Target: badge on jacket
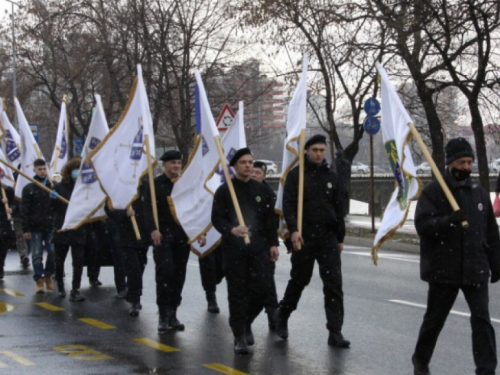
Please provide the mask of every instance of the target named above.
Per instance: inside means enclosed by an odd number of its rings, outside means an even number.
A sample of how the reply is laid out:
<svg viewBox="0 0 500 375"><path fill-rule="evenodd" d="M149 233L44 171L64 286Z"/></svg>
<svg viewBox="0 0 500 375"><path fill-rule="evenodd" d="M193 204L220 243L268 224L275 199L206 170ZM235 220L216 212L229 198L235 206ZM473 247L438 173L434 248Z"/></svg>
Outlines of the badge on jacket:
<svg viewBox="0 0 500 375"><path fill-rule="evenodd" d="M262 198L259 196L258 195L255 199L257 203L258 201L258 203L261 202Z"/></svg>
<svg viewBox="0 0 500 375"><path fill-rule="evenodd" d="M330 189L331 189L333 185L331 184L333 183L329 182L327 184L327 188Z"/></svg>

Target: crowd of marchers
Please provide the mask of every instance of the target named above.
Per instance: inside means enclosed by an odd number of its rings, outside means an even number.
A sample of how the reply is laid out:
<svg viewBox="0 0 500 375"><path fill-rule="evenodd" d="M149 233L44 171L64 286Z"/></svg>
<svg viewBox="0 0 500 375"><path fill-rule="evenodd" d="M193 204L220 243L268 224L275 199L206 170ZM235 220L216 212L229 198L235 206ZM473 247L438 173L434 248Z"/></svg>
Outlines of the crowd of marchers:
<svg viewBox="0 0 500 375"><path fill-rule="evenodd" d="M282 339L289 338L288 322L313 274L314 264L318 263L323 286L326 327L329 332L328 345L347 349L351 343L343 336L344 306L341 255L344 247L346 192L342 182L326 161L326 138L315 134L304 143L305 155L302 169L297 166L287 173L283 195L283 216L289 236L285 243L291 262L290 279L279 302L274 280L275 264L279 257L278 217L274 209L277 196L266 182L266 164L255 161L250 149L244 147L233 154L230 164L235 176L216 190L211 213L212 224L222 236L220 245L199 260L202 285L206 293L207 309L210 313L220 313L215 293L217 286L225 276L228 290L229 322L234 338L234 353L246 354L255 342L252 330L253 320L265 309L270 329ZM90 285L99 286L100 248L106 245L111 252L118 298L125 298L130 304L129 316L138 317L142 308L141 299L148 249L152 247L155 269L158 334L185 330L178 316L191 246L187 235L177 222L167 200L182 169L182 157L180 151L170 150L161 155L163 173L150 181L145 177L138 186L137 198L127 210L117 210L108 202L105 207L108 218L104 221L88 223L72 230L61 231L67 207L60 198L70 199L80 168L81 158L70 159L63 168L60 182L56 183L49 179L45 162L41 159L34 162L34 179L51 189L51 194L32 182L23 189L21 202L14 201L14 192L8 187L1 210L0 280L4 277L5 256L9 249L17 249L22 267L29 267L30 252L36 293L55 292L54 281L60 298L66 298L64 262L70 249L73 269L69 301L84 301L85 297L79 292L84 266L87 265ZM464 294L471 311L473 354L477 375L494 375L497 364L495 335L489 313L488 283L500 280L500 237L489 195L481 186L470 179L474 153L469 143L463 137L449 140L446 149L446 169L442 176L461 209L454 211L437 181L425 187L417 203L415 226L421 238L421 278L429 284L427 308L412 358L414 375L430 374L429 364L440 333L460 289ZM157 202L152 202L150 184L154 184ZM137 222L141 240L135 234L132 218ZM202 235L197 241L203 247L207 239ZM154 221L153 204L158 214L158 222Z"/></svg>

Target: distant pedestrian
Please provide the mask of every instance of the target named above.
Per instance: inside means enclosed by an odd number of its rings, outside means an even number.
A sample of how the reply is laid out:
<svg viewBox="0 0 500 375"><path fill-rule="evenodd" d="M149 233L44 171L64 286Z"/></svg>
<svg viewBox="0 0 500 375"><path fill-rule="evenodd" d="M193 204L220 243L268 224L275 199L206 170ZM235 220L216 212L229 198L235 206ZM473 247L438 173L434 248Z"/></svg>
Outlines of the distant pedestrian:
<svg viewBox="0 0 500 375"><path fill-rule="evenodd" d="M500 280L500 238L489 195L479 184L473 182L470 176L474 155L471 145L463 138L450 139L446 147L446 168L444 178L461 210L454 211L439 184L435 180L426 186L418 200L415 217L415 226L420 237L420 274L422 280L428 282L427 308L412 359L415 375L430 375L429 364L441 330L460 290L463 292L471 313L470 321L472 330L472 346L477 375L494 375L497 364L497 353L494 330L490 319L489 308L488 281L491 271L491 284ZM466 228L461 224L465 221L469 224Z"/></svg>
<svg viewBox="0 0 500 375"><path fill-rule="evenodd" d="M24 187L22 192L21 211L23 236L25 240L29 240L32 258L32 262L34 274L33 277L36 284L36 293L44 293L44 280L47 292L53 292L53 284L52 277L55 269L54 252L54 248L51 241L53 221L51 206L51 200L48 192L42 189L34 183L29 183ZM48 172L46 162L42 159L37 159L33 162L35 175L34 179L49 188L53 188L48 176ZM45 267L43 261L43 255L44 249L47 253Z"/></svg>

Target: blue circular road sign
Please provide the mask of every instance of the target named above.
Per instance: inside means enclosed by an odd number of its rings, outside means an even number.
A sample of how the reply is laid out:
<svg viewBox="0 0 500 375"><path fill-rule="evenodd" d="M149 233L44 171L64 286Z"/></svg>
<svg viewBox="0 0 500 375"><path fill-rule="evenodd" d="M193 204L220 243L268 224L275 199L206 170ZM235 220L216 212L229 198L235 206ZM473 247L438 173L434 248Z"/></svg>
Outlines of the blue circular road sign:
<svg viewBox="0 0 500 375"><path fill-rule="evenodd" d="M379 101L375 98L370 98L366 100L364 105L364 109L368 116L374 116L378 114L381 108Z"/></svg>
<svg viewBox="0 0 500 375"><path fill-rule="evenodd" d="M370 116L365 119L364 124L364 128L367 134L372 135L374 135L378 133L380 129L381 124L379 119L375 117Z"/></svg>

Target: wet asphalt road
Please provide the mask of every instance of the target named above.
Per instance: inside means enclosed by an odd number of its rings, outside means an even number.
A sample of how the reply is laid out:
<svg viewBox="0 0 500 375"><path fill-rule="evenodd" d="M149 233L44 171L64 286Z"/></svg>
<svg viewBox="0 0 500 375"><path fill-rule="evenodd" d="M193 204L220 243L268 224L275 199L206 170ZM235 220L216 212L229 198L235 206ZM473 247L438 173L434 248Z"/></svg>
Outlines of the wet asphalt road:
<svg viewBox="0 0 500 375"><path fill-rule="evenodd" d="M100 279L104 285L100 287L89 287L87 277L83 279L81 292L87 297L87 301L80 303L59 298L56 294L35 295L31 272L22 272L16 253L9 253L6 266L6 276L0 283L0 374L107 374L233 374L262 374L401 375L413 374L410 359L424 311L427 285L418 278L418 255L399 252L380 252L379 267L372 266L368 248L347 246L342 257L346 316L343 334L353 343L349 350L328 347L323 306L322 285L316 268L314 278L304 292L298 309L289 320L290 338L285 342L267 330L267 317L262 313L253 325L256 343L249 356L236 356L232 350L232 337L228 324L227 294L225 282L220 285L217 292L221 314L208 314L200 279L197 258L192 254L188 266L188 275L178 316L186 326L185 332L157 334L157 315L155 301L154 265L150 254L145 276L145 292L142 300L143 310L138 318L128 317L128 303L115 298L112 268L102 268ZM473 375L474 371L471 349L468 307L460 294L441 336L431 365L431 373L441 375ZM282 296L288 280L289 260L282 247L281 258L277 265L276 276L278 295ZM500 329L500 284L490 288L491 312L498 341ZM70 258L66 262L66 289L70 288L71 275Z"/></svg>

